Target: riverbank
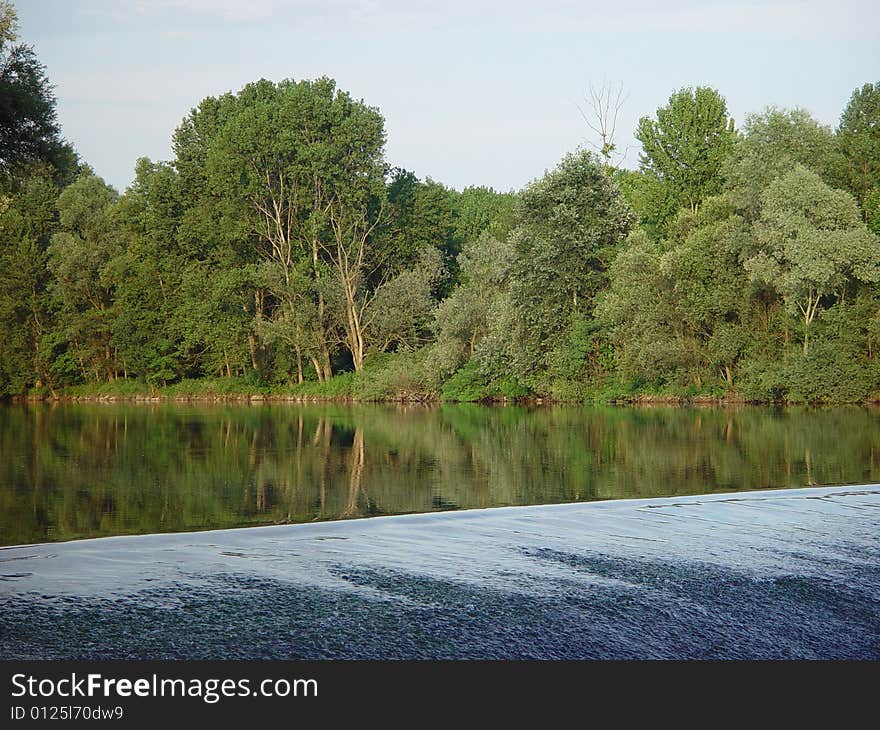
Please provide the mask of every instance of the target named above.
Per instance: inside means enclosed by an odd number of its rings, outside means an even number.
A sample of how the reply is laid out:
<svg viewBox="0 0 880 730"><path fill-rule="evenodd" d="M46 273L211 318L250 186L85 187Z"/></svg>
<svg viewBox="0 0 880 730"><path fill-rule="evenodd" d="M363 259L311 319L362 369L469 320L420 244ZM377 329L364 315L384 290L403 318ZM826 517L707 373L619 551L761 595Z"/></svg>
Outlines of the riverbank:
<svg viewBox="0 0 880 730"><path fill-rule="evenodd" d="M795 405L837 405L837 401L773 400L749 399L736 394L674 392L662 393L626 393L610 389L570 398L548 395L510 395L477 393L451 396L436 390L393 390L389 392L377 392L358 388L356 378L347 373L323 383L311 382L289 386L269 386L248 384L240 379L187 380L161 387L151 387L141 381L121 380L104 383L75 386L55 391L42 390L24 395L11 396L8 401L18 403L55 402L86 403L94 402L123 403L298 403L305 404L328 403L371 403L439 405L445 403L473 403L487 405L569 405L581 404L649 406L675 405L698 406ZM865 405L880 403L880 399L869 399L859 403Z"/></svg>
<svg viewBox="0 0 880 730"><path fill-rule="evenodd" d="M124 395L110 394L38 396L12 397L10 402L25 403L50 402L55 403L163 403L296 403L309 404L332 403L345 404L370 403L439 405L445 403L472 403L482 405L575 405L583 402L557 399L550 397L524 397L515 399L489 398L473 401L446 400L438 395L398 396L368 400L350 396L325 396L321 395L241 393L233 394L209 393L168 395L160 392L156 394L130 394ZM708 396L678 397L639 396L626 399L617 399L593 402L601 404L642 406L661 405L696 405L719 406L769 405L787 405L783 403L765 402L731 398L717 398Z"/></svg>
<svg viewBox="0 0 880 730"><path fill-rule="evenodd" d="M777 406L804 405L879 404L880 398L874 397L857 401L839 400L830 397L809 399L793 394L777 399L758 399L713 387L702 390L669 386L647 390L643 386L612 383L599 388L575 387L571 384L552 393L535 394L514 383L486 384L452 382L433 387L405 379L388 378L388 370L367 369L361 373L344 372L325 382L308 381L298 384L268 384L241 377L187 379L157 387L138 379L118 379L113 381L72 386L51 390L46 388L9 398L14 402L50 402L213 403L387 403L410 404L475 403L490 405L559 405L574 404L647 406L658 405L715 406L772 405Z"/></svg>
<svg viewBox="0 0 880 730"><path fill-rule="evenodd" d="M737 396L681 395L663 395L647 394L617 397L571 400L549 397L526 396L517 398L489 397L472 400L447 399L436 393L403 393L381 398L364 398L348 395L326 395L318 393L276 393L248 392L226 393L217 392L169 393L158 390L144 393L90 393L86 394L61 392L54 395L41 394L9 397L11 403L141 403L145 404L166 403L215 403L260 404L268 403L315 404L327 403L344 404L389 404L438 406L447 403L468 403L490 406L517 405L523 406L560 405L609 405L643 407L662 406L725 407L762 406L794 406L805 405L824 406L847 405L880 406L880 399L874 398L856 402L785 400L752 400Z"/></svg>
<svg viewBox="0 0 880 730"><path fill-rule="evenodd" d="M823 658L880 659L880 486L868 485L494 509L182 534L108 538L0 549L0 651L6 659L59 658L348 658Z"/></svg>

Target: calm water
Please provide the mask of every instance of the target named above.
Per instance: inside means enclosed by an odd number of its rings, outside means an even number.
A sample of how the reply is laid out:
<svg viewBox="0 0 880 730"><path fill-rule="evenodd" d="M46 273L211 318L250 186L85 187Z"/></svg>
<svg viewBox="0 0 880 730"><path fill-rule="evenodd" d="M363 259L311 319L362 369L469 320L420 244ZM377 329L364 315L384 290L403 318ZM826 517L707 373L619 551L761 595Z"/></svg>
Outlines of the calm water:
<svg viewBox="0 0 880 730"><path fill-rule="evenodd" d="M764 488L880 482L880 410L853 407L831 409L539 408L460 406L424 407L365 406L54 405L0 406L0 544L9 545L111 535L165 532L483 507L724 492Z"/></svg>

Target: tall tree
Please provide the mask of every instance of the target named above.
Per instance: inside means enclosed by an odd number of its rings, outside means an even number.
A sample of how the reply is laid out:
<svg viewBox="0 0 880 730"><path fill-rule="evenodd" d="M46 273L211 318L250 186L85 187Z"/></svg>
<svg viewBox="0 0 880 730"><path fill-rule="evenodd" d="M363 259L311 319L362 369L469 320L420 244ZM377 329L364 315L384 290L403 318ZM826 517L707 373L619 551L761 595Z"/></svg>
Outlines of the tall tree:
<svg viewBox="0 0 880 730"><path fill-rule="evenodd" d="M44 67L38 60L32 48L24 44L17 44L17 17L11 3L4 1L0 5L0 180L6 188L10 185L14 176L23 174L23 167L36 162L45 162L51 164L59 182L69 182L76 169L76 157L71 147L62 140L56 117L56 100Z"/></svg>
<svg viewBox="0 0 880 730"><path fill-rule="evenodd" d="M508 274L510 269L511 249L508 243L484 232L478 239L466 242L462 252L458 255L458 266L461 282L437 307L434 314L437 337L445 376L474 356L483 339L489 334L493 326L493 311L497 309L498 300L503 297L507 301Z"/></svg>
<svg viewBox="0 0 880 730"><path fill-rule="evenodd" d="M707 199L696 215L683 209L671 225L670 237L660 242L650 240L641 229L630 236L626 246L614 262L609 273L610 286L603 294L597 313L610 328L618 368L623 375L651 382L676 382L700 387L709 379L733 385L737 363L747 341L741 320L750 303L748 280L738 258L748 238L748 230L741 219L730 215L730 206L719 196Z"/></svg>
<svg viewBox="0 0 880 730"><path fill-rule="evenodd" d="M861 219L857 204L849 193L830 188L814 173L798 165L790 172L769 186L765 194L761 218L754 230L760 249L744 263L752 277L775 288L790 312L800 316L803 327L803 353L808 354L810 328L828 298L839 301L846 297L848 287L855 281L877 284L880 280L880 239L868 231Z"/></svg>
<svg viewBox="0 0 880 730"><path fill-rule="evenodd" d="M706 87L686 88L671 95L667 106L657 109L656 120L645 116L639 120L636 136L642 145L641 168L661 181L674 199L676 206L696 210L702 200L721 191L720 168L726 157L731 153L736 136L733 119L729 116L725 100L716 90Z"/></svg>
<svg viewBox="0 0 880 730"><path fill-rule="evenodd" d="M503 193L487 186L470 186L465 188L457 195L454 205L456 215L454 236L463 248L465 243L477 241L485 232L497 238L505 238L515 225L515 209L518 196L512 192Z"/></svg>
<svg viewBox="0 0 880 730"><path fill-rule="evenodd" d="M770 183L799 164L818 174L829 184L833 181L839 162L834 136L830 128L819 123L809 112L802 108L784 109L769 107L760 113L747 116L743 128L744 134L738 139L732 154L722 166L726 194L737 210L752 222L760 215L762 193Z"/></svg>
<svg viewBox="0 0 880 730"><path fill-rule="evenodd" d="M860 204L867 219L869 197L880 188L880 83L867 83L854 91L847 106L842 113L837 133L838 142L845 161L844 181L849 190L855 195Z"/></svg>
<svg viewBox="0 0 880 730"><path fill-rule="evenodd" d="M48 266L54 277L53 287L59 308L59 330L73 356L80 365L83 378L96 381L116 379L119 362L112 341L115 279L110 263L119 253L123 241L111 211L118 197L114 189L97 176L85 174L62 192L57 203L60 216L59 231L53 235L48 251Z"/></svg>
<svg viewBox="0 0 880 730"><path fill-rule="evenodd" d="M20 181L16 195L0 204L0 298L0 395L21 393L34 386L47 385L52 388L54 384L50 367L57 354L48 338L52 326L50 301L46 291L50 278L46 264L49 241L57 226L58 214L55 205L58 194L50 169L43 167Z"/></svg>
<svg viewBox="0 0 880 730"><path fill-rule="evenodd" d="M512 364L518 377L523 379L541 371L546 366L545 355L555 347L573 317L591 317L593 307L593 299L607 281L607 268L635 220L635 215L603 165L591 152L566 155L557 167L522 191L519 212L520 224L511 235L514 252L514 261L511 273L511 295L518 325L516 331L510 334L518 343L517 356Z"/></svg>
<svg viewBox="0 0 880 730"><path fill-rule="evenodd" d="M172 166L143 158L137 161L135 180L116 206L115 217L125 236L125 244L109 264L115 281L114 302L116 312L113 322L112 340L119 353L124 376L135 375L143 377L151 384L161 384L180 377L195 364L189 361L187 349L182 345L185 335L182 320L188 303L182 297L182 284L188 264L179 247L177 238L182 215L178 175Z"/></svg>
<svg viewBox="0 0 880 730"><path fill-rule="evenodd" d="M175 136L176 163L186 186L204 184L205 211L226 223L228 241L243 266L250 266L255 275L250 303L244 303L252 318L249 337L253 367L259 368L256 338L277 310L288 322L305 320L292 316L293 308L302 306L301 296L292 287L299 280L304 262L310 266L314 304L313 333L294 328L285 336L288 341L299 331L304 336L295 346L298 359L308 353L320 379L332 376L331 352L340 328L357 370L362 366L361 318L372 275L378 265L371 243L384 191L384 122L378 111L336 89L335 82L324 77L315 81L283 81L277 84L264 80L245 86L238 94L206 99L183 123Z"/></svg>

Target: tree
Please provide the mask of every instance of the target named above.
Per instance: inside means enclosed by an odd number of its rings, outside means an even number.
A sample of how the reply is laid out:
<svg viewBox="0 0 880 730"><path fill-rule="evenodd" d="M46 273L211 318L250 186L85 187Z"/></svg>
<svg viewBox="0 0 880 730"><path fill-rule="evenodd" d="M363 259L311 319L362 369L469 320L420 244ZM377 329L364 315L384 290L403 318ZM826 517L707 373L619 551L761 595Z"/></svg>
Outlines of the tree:
<svg viewBox="0 0 880 730"><path fill-rule="evenodd" d="M384 352L393 349L415 350L429 341L431 319L436 303L434 293L437 283L445 274L441 252L433 247L425 247L415 265L391 278L379 288L365 311L363 321L364 338L372 350Z"/></svg>
<svg viewBox="0 0 880 730"><path fill-rule="evenodd" d="M670 192L677 207L686 207L694 211L705 198L721 191L720 169L726 157L731 153L736 137L733 119L729 117L725 100L716 90L705 87L683 89L671 95L667 106L658 109L656 120L646 117L640 119L635 137L642 143L641 168L661 181Z"/></svg>
<svg viewBox="0 0 880 730"><path fill-rule="evenodd" d="M390 169L385 196L385 209L378 242L383 250L382 257L390 261L401 262L404 266L412 263L417 259L419 251L426 238L421 232L421 227L415 219L415 209L417 192L422 183L413 172L398 167Z"/></svg>
<svg viewBox="0 0 880 730"><path fill-rule="evenodd" d="M750 221L754 221L760 213L762 194L770 183L799 164L818 174L828 183L832 183L838 162L834 136L830 128L820 124L806 109L798 108L786 110L769 107L760 113L747 116L743 128L744 133L737 141L732 154L722 166L726 195L736 209Z"/></svg>
<svg viewBox="0 0 880 730"><path fill-rule="evenodd" d="M760 249L744 263L753 279L772 286L783 299L788 310L793 314L800 314L803 325L803 353L808 354L810 327L827 298L844 299L849 285L856 281L874 283L880 282L880 240L864 227L856 201L848 193L830 188L814 173L799 165L790 172L770 185L764 196L761 218L754 228Z"/></svg>
<svg viewBox="0 0 880 730"><path fill-rule="evenodd" d="M11 3L4 1L0 4L0 177L5 187L9 187L13 177L20 176L27 165L39 162L52 164L59 181L67 181L76 168L76 157L71 147L62 140L56 117L56 101L44 67L38 60L32 48L23 44L12 45L17 38L17 17Z"/></svg>
<svg viewBox="0 0 880 730"><path fill-rule="evenodd" d="M0 395L21 393L33 386L54 385L50 367L57 354L46 340L52 326L50 301L45 291L50 279L47 267L46 249L58 223L58 215L55 205L59 191L46 167L34 171L19 183L17 193L0 207L0 294Z"/></svg>
<svg viewBox="0 0 880 730"><path fill-rule="evenodd" d="M486 186L470 186L463 189L454 199L455 219L455 227L454 238L463 246L469 242L476 242L484 232L499 238L505 238L515 225L515 210L517 197L513 192L502 193Z"/></svg>
<svg viewBox="0 0 880 730"><path fill-rule="evenodd" d="M733 385L735 371L748 339L747 328L742 325L750 304L748 281L740 262L742 251L747 244L749 231L745 221L732 213L728 203L720 196L706 200L697 215L683 210L673 224L669 248L660 258L659 266L668 283L675 323L687 345L691 381L698 387L702 385L704 373L719 375L728 387Z"/></svg>
<svg viewBox="0 0 880 730"><path fill-rule="evenodd" d="M499 296L507 300L506 292L512 252L509 244L484 232L477 240L467 241L458 257L460 285L436 307L434 314L436 335L443 361L441 368L448 375L475 355L482 341L490 332L495 323L492 316Z"/></svg>
<svg viewBox="0 0 880 730"><path fill-rule="evenodd" d="M516 330L508 334L517 342L517 353L511 365L515 375L523 380L542 371L546 364L545 358L574 316L591 317L593 299L607 281L607 268L635 220L635 215L603 165L591 152L566 155L555 169L522 191L519 209L519 225L510 236L514 253L510 289L517 325Z"/></svg>
<svg viewBox="0 0 880 730"><path fill-rule="evenodd" d="M630 235L626 247L616 259L609 272L610 283L597 308L597 316L607 324L615 349L616 362L622 374L650 382L658 381L688 383L701 387L707 379L720 380L732 386L738 361L744 348L746 337L741 319L749 304L748 281L738 259L747 236L747 229L741 219L730 215L730 208L721 197L706 199L697 214L683 209L670 226L670 237L662 241L653 241L641 230Z"/></svg>
<svg viewBox="0 0 880 730"><path fill-rule="evenodd" d="M84 379L116 379L119 363L112 344L114 293L115 282L110 263L119 253L121 246L120 232L112 216L112 209L118 197L116 191L95 175L84 175L59 195L57 204L60 215L59 231L53 235L48 251L48 266L54 278L53 288L58 304L60 333L73 356L80 365Z"/></svg>
<svg viewBox="0 0 880 730"><path fill-rule="evenodd" d="M653 240L641 229L636 229L630 235L611 265L609 272L609 287L600 294L595 311L596 316L606 327L615 348L615 361L617 372L629 378L639 377L649 382L665 379L676 367L687 367L684 358L689 349L680 345L673 328L677 318L669 291L669 285L661 270L660 263L664 247L658 242Z"/></svg>
<svg viewBox="0 0 880 730"><path fill-rule="evenodd" d="M369 243L378 219L384 187L384 121L378 112L337 89L332 79L322 78L315 81L260 81L246 86L238 94L206 99L185 119L175 136L176 163L185 188L205 187L203 216L221 220L237 266L264 272L253 283L250 302L243 303L253 318L248 335L253 367L258 370L257 332L265 332L265 321L277 311L287 319L299 300L291 288L304 261L309 263L313 282L309 289L316 298L314 332L304 333L296 357L317 343L318 351L309 353L319 378L332 377L331 349L337 341L336 328L341 328L357 369L361 367L363 355L360 348L360 298L378 264ZM275 301L264 284L267 264L279 274L268 279L284 286L274 290Z"/></svg>
<svg viewBox="0 0 880 730"><path fill-rule="evenodd" d="M861 88L854 91L847 106L842 113L837 132L838 143L845 160L844 182L857 199L865 212L869 195L880 186L880 82L864 84Z"/></svg>
<svg viewBox="0 0 880 730"><path fill-rule="evenodd" d="M615 169L613 173L613 178L620 188L624 196L638 217L640 226L652 239L659 240L666 234L667 223L675 217L678 207L670 189L662 180L652 173L638 170Z"/></svg>
<svg viewBox="0 0 880 730"><path fill-rule="evenodd" d="M625 94L622 82L612 85L604 81L598 86L590 84L584 107L579 107L579 111L588 127L598 138L599 142L592 145L608 168L617 167L625 157L625 153L618 152L615 136L619 113L626 101L628 94Z"/></svg>
<svg viewBox="0 0 880 730"><path fill-rule="evenodd" d="M124 376L137 375L143 377L151 384L165 383L182 376L190 366L183 343L184 338L183 316L189 303L182 298L182 285L188 263L179 248L177 237L183 211L180 202L179 178L173 167L166 163L154 163L143 157L136 164L135 180L115 207L114 218L125 238L125 245L108 265L115 284L113 295L115 312L112 329L112 343L118 352Z"/></svg>

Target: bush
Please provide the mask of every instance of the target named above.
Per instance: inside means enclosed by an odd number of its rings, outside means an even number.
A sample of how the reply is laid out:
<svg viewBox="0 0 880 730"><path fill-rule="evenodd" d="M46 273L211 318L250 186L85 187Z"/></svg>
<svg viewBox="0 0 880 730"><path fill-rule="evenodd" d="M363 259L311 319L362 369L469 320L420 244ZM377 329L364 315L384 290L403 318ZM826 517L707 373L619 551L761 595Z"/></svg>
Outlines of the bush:
<svg viewBox="0 0 880 730"><path fill-rule="evenodd" d="M806 355L798 348L792 348L777 362L751 362L744 368L739 390L749 400L767 400L791 403L849 403L860 402L876 394L878 386L878 367L877 362L860 357L837 341L828 339L815 341Z"/></svg>
<svg viewBox="0 0 880 730"><path fill-rule="evenodd" d="M391 400L428 400L435 394L428 374L424 355L422 351L397 353L384 353L366 366L358 378L354 391L359 399L370 401Z"/></svg>
<svg viewBox="0 0 880 730"><path fill-rule="evenodd" d="M488 387L488 379L482 373L476 362L469 361L457 371L442 385L441 396L444 401L461 402L475 402L489 398Z"/></svg>

